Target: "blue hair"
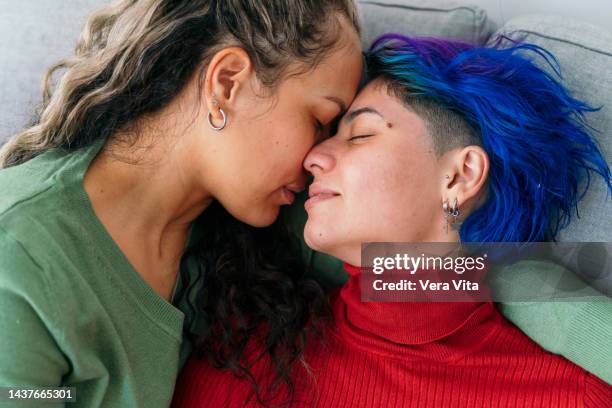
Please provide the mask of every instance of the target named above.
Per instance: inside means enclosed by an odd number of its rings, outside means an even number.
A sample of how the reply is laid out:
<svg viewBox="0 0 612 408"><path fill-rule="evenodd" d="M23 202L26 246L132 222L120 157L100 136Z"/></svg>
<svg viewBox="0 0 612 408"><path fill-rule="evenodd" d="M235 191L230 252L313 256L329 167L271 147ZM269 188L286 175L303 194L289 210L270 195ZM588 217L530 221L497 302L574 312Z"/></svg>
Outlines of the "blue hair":
<svg viewBox="0 0 612 408"><path fill-rule="evenodd" d="M574 212L578 215L577 204L584 196L591 182L591 173L599 174L612 192L610 170L596 142L589 133L594 130L585 122L585 113L598 110L573 97L562 83L558 61L550 52L534 44L514 43L509 49L498 46L481 47L459 42L428 38L411 38L397 34L387 34L377 39L367 54L368 80L381 78L394 87L401 87L403 97L426 98L461 115L479 136L482 148L487 152L490 162L487 197L483 204L465 219L459 232L463 242L530 242L556 239L558 231L570 223ZM553 70L551 75L535 63L538 59Z"/></svg>

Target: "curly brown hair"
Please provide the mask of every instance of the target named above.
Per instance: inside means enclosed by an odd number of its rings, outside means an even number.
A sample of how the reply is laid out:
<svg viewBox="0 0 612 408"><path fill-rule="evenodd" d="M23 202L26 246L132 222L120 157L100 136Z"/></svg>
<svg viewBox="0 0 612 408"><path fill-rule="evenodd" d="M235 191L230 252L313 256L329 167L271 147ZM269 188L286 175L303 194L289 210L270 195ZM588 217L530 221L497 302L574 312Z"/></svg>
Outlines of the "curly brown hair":
<svg viewBox="0 0 612 408"><path fill-rule="evenodd" d="M261 82L271 90L283 79L295 74L296 62L306 73L341 44L341 19L345 19L359 32L356 6L352 0L120 0L95 12L88 20L77 42L74 55L58 62L49 68L43 80L43 102L37 111L31 126L12 137L0 150L0 168L21 164L52 148L62 148L75 153L102 138L110 140L119 134L137 137L136 121L143 116L161 110L178 94L193 75L203 79L207 62L214 54L225 47L238 46L246 51ZM183 256L182 270L195 263L198 275L205 283L205 293L199 293L193 310L205 316L206 326L197 333L189 333L205 355L218 366L244 373L250 372L242 359L246 342L258 326L266 325L265 351L272 357L277 377L291 387L290 373L293 363L301 359L310 311L323 310L324 293L318 284L304 275L304 268L279 223L269 228L255 229L234 219L218 204L213 204L195 222L204 238L194 240ZM60 69L65 69L52 92L53 75Z"/></svg>

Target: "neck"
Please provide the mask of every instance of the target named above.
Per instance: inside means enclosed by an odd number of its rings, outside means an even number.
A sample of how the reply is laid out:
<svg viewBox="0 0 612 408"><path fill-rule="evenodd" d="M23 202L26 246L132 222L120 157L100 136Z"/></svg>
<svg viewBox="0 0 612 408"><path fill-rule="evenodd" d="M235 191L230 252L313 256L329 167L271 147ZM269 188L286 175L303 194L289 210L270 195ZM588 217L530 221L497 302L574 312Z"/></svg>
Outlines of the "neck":
<svg viewBox="0 0 612 408"><path fill-rule="evenodd" d="M183 253L191 224L206 208L212 201L211 197L195 179L189 167L189 160L184 160L186 148L180 141L171 146L166 142L170 137L161 136L152 143L125 146L111 139L94 160L86 171L83 186L89 197L96 214L111 236L146 282L164 298L169 299L176 280L180 259Z"/></svg>
<svg viewBox="0 0 612 408"><path fill-rule="evenodd" d="M95 159L87 170L84 181L84 187L90 198L97 213L112 216L112 221L126 231L131 231L138 236L141 243L148 243L147 247L157 247L161 256L164 242L169 238L186 234L191 223L210 203L213 199L189 177L190 171L180 159L179 146L175 149L166 149L162 146L146 146L146 156L135 153L121 150L109 143Z"/></svg>

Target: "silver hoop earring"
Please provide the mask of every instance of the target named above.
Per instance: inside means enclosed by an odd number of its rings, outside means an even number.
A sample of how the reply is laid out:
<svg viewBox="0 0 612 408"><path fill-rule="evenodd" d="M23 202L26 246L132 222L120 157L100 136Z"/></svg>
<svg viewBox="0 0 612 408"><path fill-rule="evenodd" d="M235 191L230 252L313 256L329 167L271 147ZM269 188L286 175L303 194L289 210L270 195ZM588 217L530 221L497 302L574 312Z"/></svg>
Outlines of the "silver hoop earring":
<svg viewBox="0 0 612 408"><path fill-rule="evenodd" d="M454 218L456 221L456 219L460 214L460 212L458 206L458 202L457 198L455 198L451 212L451 214Z"/></svg>
<svg viewBox="0 0 612 408"><path fill-rule="evenodd" d="M462 223L463 222L458 222L457 220L460 214L460 211L458 207L458 201L456 197L455 199L450 214L453 218L452 224L452 228L457 231L459 231L461 227Z"/></svg>
<svg viewBox="0 0 612 408"><path fill-rule="evenodd" d="M211 128L215 131L220 131L225 128L225 127L227 123L227 118L226 114L223 109L220 108L219 111L220 112L222 116L222 121L223 119L221 126L217 127L212 123L212 115L210 111L208 113L208 123Z"/></svg>

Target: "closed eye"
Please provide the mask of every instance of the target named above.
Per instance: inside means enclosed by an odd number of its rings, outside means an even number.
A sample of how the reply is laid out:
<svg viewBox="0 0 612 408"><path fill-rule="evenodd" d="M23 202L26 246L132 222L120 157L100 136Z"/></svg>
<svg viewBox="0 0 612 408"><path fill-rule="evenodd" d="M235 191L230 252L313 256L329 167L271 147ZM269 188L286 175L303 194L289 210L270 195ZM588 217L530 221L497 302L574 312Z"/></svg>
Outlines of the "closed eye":
<svg viewBox="0 0 612 408"><path fill-rule="evenodd" d="M364 140L372 136L373 136L373 134L369 134L367 135L361 135L353 136L348 139L349 142L352 142L360 140Z"/></svg>

